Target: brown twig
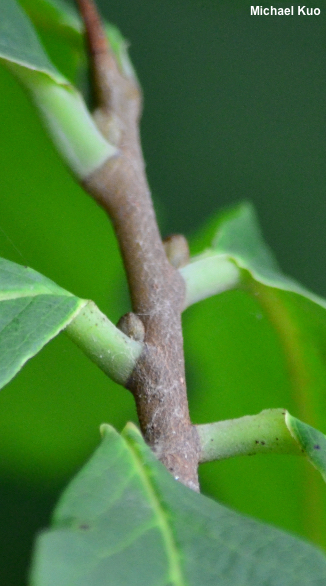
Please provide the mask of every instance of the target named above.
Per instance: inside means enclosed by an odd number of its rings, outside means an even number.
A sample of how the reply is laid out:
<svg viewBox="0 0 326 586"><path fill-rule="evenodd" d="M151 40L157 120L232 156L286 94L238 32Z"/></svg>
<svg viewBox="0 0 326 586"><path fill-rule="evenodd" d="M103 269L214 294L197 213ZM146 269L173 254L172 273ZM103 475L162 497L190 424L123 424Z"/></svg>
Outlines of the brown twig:
<svg viewBox="0 0 326 586"><path fill-rule="evenodd" d="M79 10L85 25L85 33L89 57L89 61L93 80L93 89L96 93L96 97L98 106L103 106L107 103L109 90L106 78L102 73L106 70L112 71L116 69L116 64L113 56L111 52L94 2L86 0L76 0Z"/></svg>
<svg viewBox="0 0 326 586"><path fill-rule="evenodd" d="M112 220L119 243L128 279L133 311L143 323L145 334L145 349L127 385L135 397L140 424L144 437L160 459L176 478L195 490L199 490L197 473L199 454L199 442L197 434L190 421L186 391L181 316L185 290L183 279L175 268L168 262L160 236L146 178L139 137L138 122L141 106L139 89L133 79L128 79L120 72L110 49L106 49L104 34L92 0L77 0L85 24L98 99L98 109L94 115L101 130L119 149L120 154L92 174L84 183L85 188L107 212Z"/></svg>

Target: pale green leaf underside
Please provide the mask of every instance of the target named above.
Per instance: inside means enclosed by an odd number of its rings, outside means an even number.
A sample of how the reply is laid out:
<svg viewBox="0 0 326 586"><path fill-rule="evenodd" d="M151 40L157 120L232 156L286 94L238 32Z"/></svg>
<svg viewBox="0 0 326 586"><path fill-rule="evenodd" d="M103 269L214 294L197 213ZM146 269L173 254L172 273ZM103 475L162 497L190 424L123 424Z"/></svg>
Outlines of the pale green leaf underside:
<svg viewBox="0 0 326 586"><path fill-rule="evenodd" d="M262 237L255 211L252 205L248 203L244 203L224 214L222 216L218 224L218 228L214 239L212 243L212 250L207 252L208 255L216 253L229 256L230 259L234 261L239 268L247 270L255 280L267 286L286 291L296 293L316 303L326 309L326 300L318 296L311 292L294 280L283 274L278 265L271 251Z"/></svg>
<svg viewBox="0 0 326 586"><path fill-rule="evenodd" d="M175 480L155 458L134 427L129 424L120 437L110 426L103 426L104 438L96 452L66 490L54 514L53 528L38 538L31 575L31 586L138 586L216 586L320 586L326 582L326 558L320 551L308 544L276 529L242 516L186 488Z"/></svg>
<svg viewBox="0 0 326 586"><path fill-rule="evenodd" d="M286 416L286 423L291 434L298 442L306 454L309 460L321 474L326 483L326 437L323 433L309 425L306 424L287 413Z"/></svg>
<svg viewBox="0 0 326 586"><path fill-rule="evenodd" d="M35 271L0 258L0 389L13 378L25 363L29 359L42 349L42 347L68 325L73 318L84 305L85 301L75 297Z"/></svg>
<svg viewBox="0 0 326 586"><path fill-rule="evenodd" d="M43 49L34 29L26 15L15 0L0 0L0 58L7 62L22 66L32 70L41 72L46 74L58 83L63 84L69 83L53 65Z"/></svg>

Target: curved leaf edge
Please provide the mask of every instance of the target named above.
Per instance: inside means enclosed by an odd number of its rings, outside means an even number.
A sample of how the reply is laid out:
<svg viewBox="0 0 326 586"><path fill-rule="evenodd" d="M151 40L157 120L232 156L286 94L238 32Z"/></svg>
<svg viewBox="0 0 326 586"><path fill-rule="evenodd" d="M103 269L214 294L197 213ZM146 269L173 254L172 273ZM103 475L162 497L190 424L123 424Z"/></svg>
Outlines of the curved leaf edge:
<svg viewBox="0 0 326 586"><path fill-rule="evenodd" d="M31 268L0 258L0 315L2 326L0 332L2 347L0 359L0 389L11 381L27 362L42 350L44 346L54 338L72 322L88 302L79 298L59 286L51 280ZM42 319L42 327L34 319ZM43 321L47 319L49 315L48 326ZM32 314L35 322L30 322ZM39 310L33 309L30 314L32 306ZM29 317L25 318L28 312ZM41 311L41 315L37 312Z"/></svg>
<svg viewBox="0 0 326 586"><path fill-rule="evenodd" d="M308 300L326 310L326 299L314 293L292 278L284 274L279 267L270 248L263 239L254 207L250 202L245 201L230 209L222 211L212 222L208 232L212 243L200 253L192 257L189 264L180 270L181 274L184 272L190 282L198 275L204 274L203 286L197 285L197 289L201 288L200 296L193 294L192 287L188 294L189 300L186 307L203 299L230 289L243 288L252 291L256 282L269 288L295 294ZM240 272L232 274L232 265ZM198 237L200 241L207 240L205 236ZM209 283L205 291L205 280Z"/></svg>
<svg viewBox="0 0 326 586"><path fill-rule="evenodd" d="M65 298L70 300L65 312L61 313L56 325L49 325L48 334L42 337L39 344L35 343L21 355L21 359L15 358L15 365L8 376L0 376L0 388L9 383L29 359L36 355L46 344L64 330L70 339L108 376L117 383L124 385L128 379L143 349L143 344L128 337L113 324L99 309L94 302L82 299L65 290L51 280L31 268L0 258L0 318L1 316L1 306L6 312L6 304L22 300L36 300L44 297ZM17 327L19 327L19 318L15 318Z"/></svg>
<svg viewBox="0 0 326 586"><path fill-rule="evenodd" d="M310 462L321 474L326 483L326 436L320 431L294 417L287 412L286 411L285 420L286 424L292 436L298 443Z"/></svg>
<svg viewBox="0 0 326 586"><path fill-rule="evenodd" d="M176 586L201 586L218 582L221 586L234 585L272 584L316 586L326 581L326 556L318 547L273 527L239 514L202 495L195 493L174 480L145 443L136 427L129 423L120 435L108 423L101 426L102 442L89 461L72 481L62 496L54 512L52 528L41 534L37 540L31 575L31 586L48 586L53 583L53 573L59 572L61 586L76 586L83 575L96 586L100 586L103 575L115 575L123 553L127 561L129 548L137 537L144 534L146 524L129 538L118 530L120 537L112 542L108 535L115 536L114 523L118 521L125 497L127 507L136 507L135 513L141 528L144 513L153 507L153 498L159 514L164 516L172 547L177 547L175 561L178 573L174 573L170 558L159 552L158 566L161 578ZM155 557L147 564L145 551L138 549L137 558L133 558L132 571L137 572L139 585L144 571L148 582L151 578L150 568L155 568ZM160 548L169 556L169 549L162 536ZM161 533L162 529L154 512L156 530ZM119 479L119 483L112 484L111 478ZM151 532L157 548L159 542ZM153 521L149 524L148 529L153 529ZM112 524L105 531L106 523ZM151 499L144 484L151 493ZM165 558L165 566L161 565Z"/></svg>

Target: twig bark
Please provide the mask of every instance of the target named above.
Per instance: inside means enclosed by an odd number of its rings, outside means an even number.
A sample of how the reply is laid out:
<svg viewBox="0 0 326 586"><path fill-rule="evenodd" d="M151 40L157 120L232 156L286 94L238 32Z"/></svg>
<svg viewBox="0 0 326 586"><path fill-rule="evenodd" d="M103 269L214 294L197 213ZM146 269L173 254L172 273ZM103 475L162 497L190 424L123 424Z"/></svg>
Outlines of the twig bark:
<svg viewBox="0 0 326 586"><path fill-rule="evenodd" d="M134 395L141 427L144 437L158 457L178 480L195 490L199 490L197 470L200 450L197 433L190 420L186 389L181 321L181 312L184 305L185 284L180 274L167 260L157 224L145 173L138 128L141 109L141 95L136 81L125 76L119 69L110 48L106 46L104 34L92 0L78 0L79 9L84 20L98 105L94 115L101 131L119 150L119 154L96 171L84 181L84 187L108 213L113 223L120 247L128 280L133 310L142 322L145 330L144 350L126 386Z"/></svg>

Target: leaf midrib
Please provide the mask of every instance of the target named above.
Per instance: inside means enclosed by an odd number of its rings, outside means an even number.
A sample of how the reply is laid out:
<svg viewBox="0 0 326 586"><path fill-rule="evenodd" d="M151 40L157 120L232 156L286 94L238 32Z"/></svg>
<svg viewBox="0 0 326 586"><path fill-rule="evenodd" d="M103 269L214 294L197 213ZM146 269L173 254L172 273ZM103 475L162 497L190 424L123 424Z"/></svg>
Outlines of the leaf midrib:
<svg viewBox="0 0 326 586"><path fill-rule="evenodd" d="M169 577L174 586L188 586L183 573L175 539L170 525L166 518L161 502L161 498L158 494L153 483L150 480L144 469L144 465L137 452L127 438L125 437L126 442L137 469L138 475L144 487L149 499L153 511L156 516L158 522L158 526L161 530L163 540L170 566L169 571Z"/></svg>
<svg viewBox="0 0 326 586"><path fill-rule="evenodd" d="M41 290L40 289L34 292L32 291L10 291L3 294L0 293L0 302L2 302L20 299L27 298L32 298L44 296L63 297L73 297L73 295L68 292L62 290L62 294L60 291L56 292L49 290L45 289Z"/></svg>

